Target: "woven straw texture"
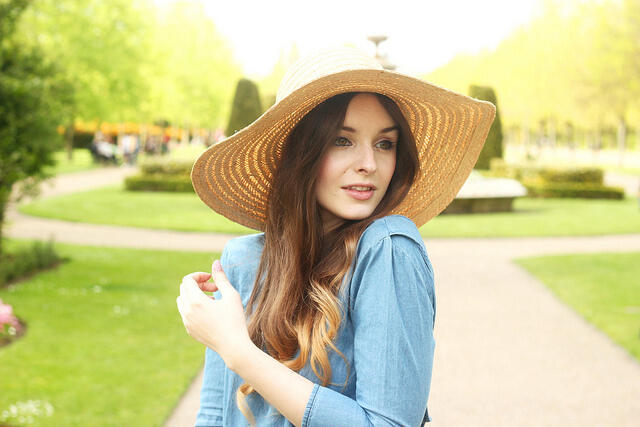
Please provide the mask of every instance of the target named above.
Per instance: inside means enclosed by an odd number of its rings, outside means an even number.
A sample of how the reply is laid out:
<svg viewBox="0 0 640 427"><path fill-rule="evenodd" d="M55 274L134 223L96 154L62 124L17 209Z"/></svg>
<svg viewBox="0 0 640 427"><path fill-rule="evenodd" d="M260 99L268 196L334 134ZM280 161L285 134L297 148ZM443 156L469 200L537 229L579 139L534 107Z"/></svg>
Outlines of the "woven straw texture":
<svg viewBox="0 0 640 427"><path fill-rule="evenodd" d="M283 79L274 105L252 124L208 149L198 158L193 167L191 177L195 191L210 208L235 222L257 230L263 230L270 184L286 138L301 118L321 102L335 95L346 92L376 92L388 96L396 102L409 124L416 141L421 165L415 183L405 199L393 212L410 218L419 227L438 214L453 200L475 165L495 115L493 104L464 96L402 74L382 69L376 60L354 49L345 48L321 52L311 57L304 58L292 66Z"/></svg>

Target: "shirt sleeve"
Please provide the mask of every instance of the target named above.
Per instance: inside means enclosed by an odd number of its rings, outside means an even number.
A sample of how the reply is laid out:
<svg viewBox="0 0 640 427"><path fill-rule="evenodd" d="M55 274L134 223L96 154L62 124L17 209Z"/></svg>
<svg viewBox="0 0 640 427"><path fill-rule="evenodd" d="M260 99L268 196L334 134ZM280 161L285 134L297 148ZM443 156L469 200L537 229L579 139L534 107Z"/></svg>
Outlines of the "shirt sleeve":
<svg viewBox="0 0 640 427"><path fill-rule="evenodd" d="M200 407L197 414L195 427L213 426L223 426L222 405L224 387L225 369L225 365L223 359L215 352L207 347L205 355L205 362L203 378L203 382L200 395Z"/></svg>
<svg viewBox="0 0 640 427"><path fill-rule="evenodd" d="M216 352L209 348L205 349L205 360L203 376L203 381L200 396L200 407L196 419L195 427L212 427L223 426L223 408L224 382L226 375L226 366L223 360ZM221 259L221 263L224 269L228 265L228 257L229 247L227 246L223 252ZM220 298L220 292L216 291L213 296ZM233 270L228 271L225 269L226 274L233 275Z"/></svg>
<svg viewBox="0 0 640 427"><path fill-rule="evenodd" d="M417 242L403 235L388 235L359 255L351 279L349 308L354 330L354 364L351 375L356 375L355 400L334 390L315 384L305 410L302 425L308 427L331 426L420 426L425 415L430 387L435 343L433 333L435 314L435 300L432 268L425 251Z"/></svg>

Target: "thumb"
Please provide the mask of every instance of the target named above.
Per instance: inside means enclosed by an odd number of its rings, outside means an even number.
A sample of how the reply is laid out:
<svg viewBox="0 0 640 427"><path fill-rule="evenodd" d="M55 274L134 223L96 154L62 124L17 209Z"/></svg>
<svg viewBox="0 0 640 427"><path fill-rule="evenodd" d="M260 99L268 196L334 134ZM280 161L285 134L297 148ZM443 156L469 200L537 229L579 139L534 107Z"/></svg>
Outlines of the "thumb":
<svg viewBox="0 0 640 427"><path fill-rule="evenodd" d="M215 260L212 266L213 279L215 284L222 295L224 297L227 292L236 291L228 280L222 268L221 264L219 260Z"/></svg>

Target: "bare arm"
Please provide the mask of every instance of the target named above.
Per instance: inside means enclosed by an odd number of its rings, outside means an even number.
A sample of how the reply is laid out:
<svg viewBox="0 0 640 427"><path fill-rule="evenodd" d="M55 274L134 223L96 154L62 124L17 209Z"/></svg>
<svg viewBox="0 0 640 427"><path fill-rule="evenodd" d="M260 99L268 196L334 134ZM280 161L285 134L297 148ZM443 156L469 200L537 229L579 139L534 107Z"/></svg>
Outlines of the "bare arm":
<svg viewBox="0 0 640 427"><path fill-rule="evenodd" d="M246 382L254 387L257 392L291 422L296 426L301 426L305 409L314 385L310 380L295 372L262 351L252 343L251 347L236 357L229 368L243 378Z"/></svg>

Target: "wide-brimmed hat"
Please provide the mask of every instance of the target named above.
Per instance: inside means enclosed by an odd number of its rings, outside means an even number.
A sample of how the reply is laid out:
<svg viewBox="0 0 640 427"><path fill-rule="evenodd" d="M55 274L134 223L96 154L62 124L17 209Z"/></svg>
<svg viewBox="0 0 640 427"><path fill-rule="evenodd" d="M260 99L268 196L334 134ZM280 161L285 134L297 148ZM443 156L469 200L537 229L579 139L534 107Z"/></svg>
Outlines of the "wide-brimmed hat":
<svg viewBox="0 0 640 427"><path fill-rule="evenodd" d="M495 107L491 103L474 99L400 73L384 70L376 59L352 47L322 51L298 60L285 74L278 91L275 104L250 125L209 148L196 160L191 173L191 179L196 193L210 208L235 222L257 230L264 230L271 183L284 143L291 132L304 116L320 103L337 94L348 92L375 92L385 95L395 101L409 124L416 142L420 163L420 169L407 196L392 212L407 216L419 227L438 214L453 200L474 167L495 116Z"/></svg>

